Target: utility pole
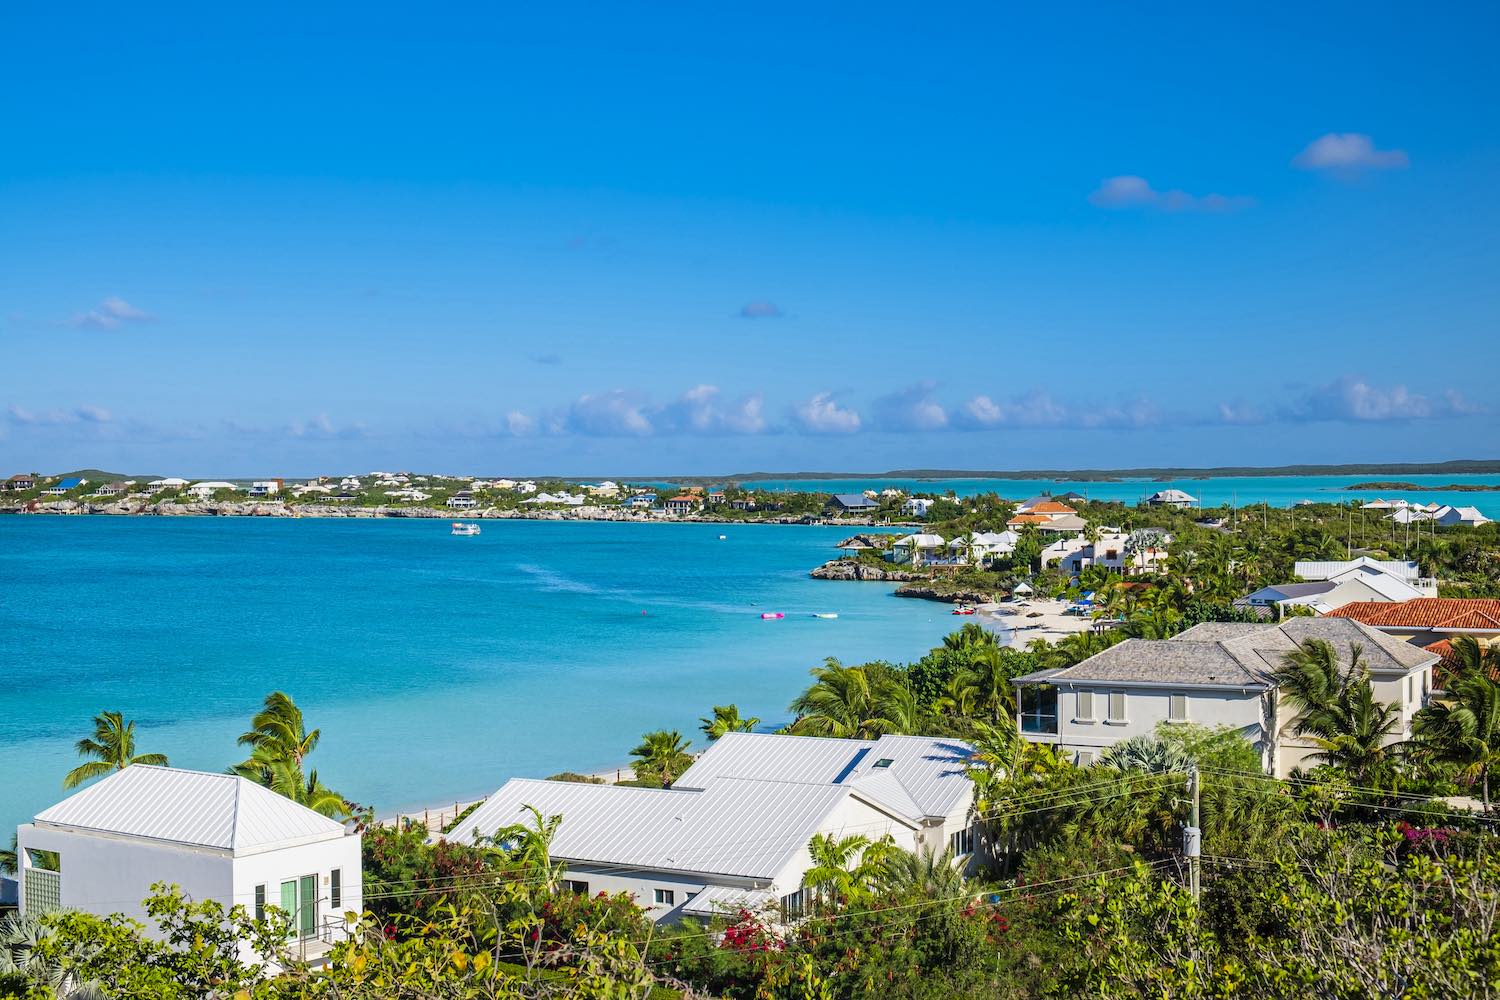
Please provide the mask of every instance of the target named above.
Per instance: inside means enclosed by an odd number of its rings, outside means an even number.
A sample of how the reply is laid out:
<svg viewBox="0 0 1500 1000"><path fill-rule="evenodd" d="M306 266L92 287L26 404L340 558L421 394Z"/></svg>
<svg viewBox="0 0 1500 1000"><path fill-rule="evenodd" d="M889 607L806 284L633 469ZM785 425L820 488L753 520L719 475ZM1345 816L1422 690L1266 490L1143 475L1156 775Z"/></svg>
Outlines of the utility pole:
<svg viewBox="0 0 1500 1000"><path fill-rule="evenodd" d="M1183 830L1183 853L1188 863L1189 881L1189 890L1196 906L1200 900L1200 865L1201 843L1200 814L1201 790L1201 777L1198 767L1195 763L1190 769L1188 775L1188 789L1190 796L1190 824Z"/></svg>

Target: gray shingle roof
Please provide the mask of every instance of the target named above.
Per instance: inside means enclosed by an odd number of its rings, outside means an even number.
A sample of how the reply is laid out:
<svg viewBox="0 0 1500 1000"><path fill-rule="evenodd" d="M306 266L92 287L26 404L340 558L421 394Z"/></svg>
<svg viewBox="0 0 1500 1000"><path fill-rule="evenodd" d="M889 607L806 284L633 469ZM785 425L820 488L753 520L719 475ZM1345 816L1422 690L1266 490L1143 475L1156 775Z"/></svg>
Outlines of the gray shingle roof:
<svg viewBox="0 0 1500 1000"><path fill-rule="evenodd" d="M1350 661L1353 647L1359 646L1362 658L1373 672L1406 672L1436 661L1436 655L1349 619L1297 617L1277 625L1233 622L1201 623L1168 640L1129 639L1049 677L1034 676L1054 683L1085 682L1133 683L1223 687L1268 687L1271 673L1280 667L1286 654L1295 651L1303 642L1316 639L1332 643L1344 664Z"/></svg>

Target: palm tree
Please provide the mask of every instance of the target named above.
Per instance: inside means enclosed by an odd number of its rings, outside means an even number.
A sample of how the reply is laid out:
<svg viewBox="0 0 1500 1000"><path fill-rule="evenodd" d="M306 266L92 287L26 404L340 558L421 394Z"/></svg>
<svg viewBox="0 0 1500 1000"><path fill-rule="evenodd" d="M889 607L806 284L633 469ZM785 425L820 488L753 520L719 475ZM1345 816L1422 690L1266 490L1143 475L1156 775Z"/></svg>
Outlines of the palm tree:
<svg viewBox="0 0 1500 1000"><path fill-rule="evenodd" d="M94 737L79 740L74 746L80 756L97 758L72 769L63 779L63 788L71 789L85 782L135 764L167 766L168 760L165 755L156 753L139 755L135 754L134 721L125 722L120 712L104 712L94 717Z"/></svg>
<svg viewBox="0 0 1500 1000"><path fill-rule="evenodd" d="M0 874L14 875L18 869L18 834L13 834L9 850L0 850Z"/></svg>
<svg viewBox="0 0 1500 1000"><path fill-rule="evenodd" d="M1098 763L1103 766L1123 771L1130 770L1155 774L1160 773L1184 773L1193 765L1188 756L1179 749L1149 734L1141 734L1115 744L1101 754Z"/></svg>
<svg viewBox="0 0 1500 1000"><path fill-rule="evenodd" d="M736 705L731 704L726 706L713 706L713 716L700 718L701 728L711 742L730 732L751 732L761 721L759 717L742 718Z"/></svg>
<svg viewBox="0 0 1500 1000"><path fill-rule="evenodd" d="M550 852L551 844L562 821L562 815L543 816L537 807L527 804L522 808L531 814L532 824L516 823L500 828L489 840L499 848L508 864L516 868L528 879L537 879L549 892L555 889L558 880L566 869L563 865L554 863Z"/></svg>
<svg viewBox="0 0 1500 1000"><path fill-rule="evenodd" d="M1324 640L1311 638L1283 657L1283 665L1273 673L1280 693L1299 712L1293 726L1297 735L1310 736L1318 749L1311 757L1344 769L1357 784L1367 783L1390 752L1390 734L1400 722L1400 710L1394 705L1375 702L1368 668L1358 643L1351 646L1348 667L1343 666L1334 645Z"/></svg>
<svg viewBox="0 0 1500 1000"><path fill-rule="evenodd" d="M252 717L251 729L237 738L238 745L252 747L252 760L288 760L300 767L303 761L316 747L320 738L321 730L306 731L302 712L289 695L277 690L266 697L263 709Z"/></svg>
<svg viewBox="0 0 1500 1000"><path fill-rule="evenodd" d="M252 717L250 729L238 738L238 745L251 747L249 758L229 768L230 772L253 781L324 815L341 818L350 815L350 805L344 797L323 785L319 780L316 770L306 774L304 767L307 758L318 745L321 733L318 729L307 732L302 712L289 695L278 691L266 696L262 709Z"/></svg>
<svg viewBox="0 0 1500 1000"><path fill-rule="evenodd" d="M968 667L963 673L967 686L973 689L976 708L987 711L995 724L1014 710L1014 690L1005 658L998 646L990 645L975 650Z"/></svg>
<svg viewBox="0 0 1500 1000"><path fill-rule="evenodd" d="M876 880L879 887L888 893L904 896L919 896L930 899L957 899L962 889L963 877L955 863L955 858L951 849L944 849L940 854L929 849L919 853L905 850L893 850L885 859L884 870Z"/></svg>
<svg viewBox="0 0 1500 1000"><path fill-rule="evenodd" d="M815 889L818 899L826 905L865 897L887 869L888 860L897 849L889 836L874 841L862 835L851 835L840 838L832 834L815 834L808 844L812 865L803 875L802 887Z"/></svg>
<svg viewBox="0 0 1500 1000"><path fill-rule="evenodd" d="M987 646L992 647L996 645L996 636L992 632L973 622L964 624L958 631L951 633L944 638L942 648L949 650L958 651Z"/></svg>
<svg viewBox="0 0 1500 1000"><path fill-rule="evenodd" d="M692 757L688 751L690 744L676 731L660 730L644 734L641 744L631 751L631 755L640 761L634 767L637 777L646 780L659 781L662 787L669 787L692 763Z"/></svg>
<svg viewBox="0 0 1500 1000"><path fill-rule="evenodd" d="M1490 809L1490 772L1500 765L1500 685L1484 666L1484 657L1493 665L1500 656L1492 647L1481 656L1468 649L1465 653L1476 662L1447 684L1448 703L1435 704L1418 712L1413 724L1418 752L1460 766L1459 775L1464 781L1480 783L1484 812ZM1476 644L1471 637L1462 637L1453 643L1456 652L1460 641Z"/></svg>
<svg viewBox="0 0 1500 1000"><path fill-rule="evenodd" d="M959 671L950 676L944 689L944 693L934 700L933 707L940 714L969 719L975 715L979 697L979 690L970 680L965 671Z"/></svg>
<svg viewBox="0 0 1500 1000"><path fill-rule="evenodd" d="M879 694L865 668L857 666L844 666L835 658L829 657L823 666L814 668L811 672L816 681L792 702L791 708L798 716L789 729L792 734L844 738L874 738L893 729L891 722L880 715Z"/></svg>

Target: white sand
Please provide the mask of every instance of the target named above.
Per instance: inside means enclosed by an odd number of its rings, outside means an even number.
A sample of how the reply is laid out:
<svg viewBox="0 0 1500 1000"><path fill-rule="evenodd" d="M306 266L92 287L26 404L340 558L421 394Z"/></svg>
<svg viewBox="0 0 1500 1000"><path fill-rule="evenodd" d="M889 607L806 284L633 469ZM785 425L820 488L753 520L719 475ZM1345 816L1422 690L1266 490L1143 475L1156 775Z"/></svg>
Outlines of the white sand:
<svg viewBox="0 0 1500 1000"><path fill-rule="evenodd" d="M1065 614L1068 603L1063 601L1038 599L1032 600L981 605L976 609L980 614L1010 631L1008 645L1014 648L1022 648L1033 639L1040 638L1052 642L1069 635L1090 631L1095 623L1091 617Z"/></svg>

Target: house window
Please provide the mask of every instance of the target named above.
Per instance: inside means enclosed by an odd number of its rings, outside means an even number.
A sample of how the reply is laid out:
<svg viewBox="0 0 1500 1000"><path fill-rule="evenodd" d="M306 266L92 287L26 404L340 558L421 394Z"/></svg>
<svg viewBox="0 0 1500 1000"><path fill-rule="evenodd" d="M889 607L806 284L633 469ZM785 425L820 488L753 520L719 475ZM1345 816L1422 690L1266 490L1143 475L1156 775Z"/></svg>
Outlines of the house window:
<svg viewBox="0 0 1500 1000"><path fill-rule="evenodd" d="M1185 693L1172 691L1169 695L1169 721L1176 722L1187 722L1187 697Z"/></svg>
<svg viewBox="0 0 1500 1000"><path fill-rule="evenodd" d="M654 900L657 905L674 905L675 901L675 894L674 890L664 889L659 888L654 890Z"/></svg>
<svg viewBox="0 0 1500 1000"><path fill-rule="evenodd" d="M332 908L337 909L342 907L342 874L341 869L332 869L330 879L330 904Z"/></svg>
<svg viewBox="0 0 1500 1000"><path fill-rule="evenodd" d="M1108 694L1108 722L1122 724L1126 721L1126 692L1122 690L1111 690Z"/></svg>
<svg viewBox="0 0 1500 1000"><path fill-rule="evenodd" d="M893 763L893 759L884 758L876 761L873 766L874 768L879 769L889 768Z"/></svg>
<svg viewBox="0 0 1500 1000"><path fill-rule="evenodd" d="M955 856L961 856L973 853L974 847L974 832L972 827L956 831L950 834L949 847Z"/></svg>
<svg viewBox="0 0 1500 1000"><path fill-rule="evenodd" d="M265 916L266 896L266 884L260 884L255 886L254 893L254 920L259 921L263 921Z"/></svg>
<svg viewBox="0 0 1500 1000"><path fill-rule="evenodd" d="M1077 721L1088 722L1094 722L1093 692L1088 690L1079 690L1076 694L1076 713Z"/></svg>
<svg viewBox="0 0 1500 1000"><path fill-rule="evenodd" d="M1077 754L1077 766L1081 768L1090 766L1095 762L1096 754L1092 751L1079 750Z"/></svg>
<svg viewBox="0 0 1500 1000"><path fill-rule="evenodd" d="M807 889L799 889L798 891L782 897L781 902L785 918L789 920L801 917L807 909L808 898Z"/></svg>
<svg viewBox="0 0 1500 1000"><path fill-rule="evenodd" d="M577 880L569 880L565 879L562 883L564 890L580 895L587 895L589 891L589 883Z"/></svg>

